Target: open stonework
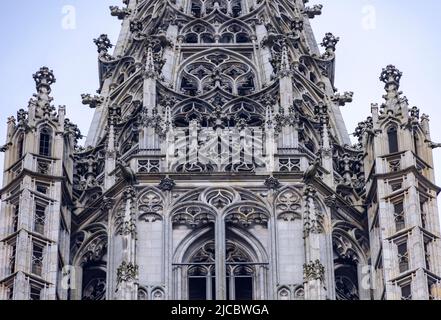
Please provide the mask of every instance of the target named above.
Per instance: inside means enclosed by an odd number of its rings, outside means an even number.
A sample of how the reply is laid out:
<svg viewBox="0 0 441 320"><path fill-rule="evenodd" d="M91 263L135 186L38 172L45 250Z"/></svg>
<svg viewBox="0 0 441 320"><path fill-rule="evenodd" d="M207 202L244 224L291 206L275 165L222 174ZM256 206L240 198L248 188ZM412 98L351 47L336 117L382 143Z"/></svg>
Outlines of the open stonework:
<svg viewBox="0 0 441 320"><path fill-rule="evenodd" d="M121 34L115 46L104 33L94 40L98 53L100 87L97 94L82 94L82 103L96 111L84 146L80 146L81 132L66 117L66 107L54 107L50 86L56 81L53 71L44 66L34 76L37 89L27 108L8 120L7 140L1 151L6 154L0 218L0 299L8 300L215 300L418 300L441 299L441 254L437 196L440 190L435 184L432 149L438 146L430 141L429 117L410 105L400 91L401 72L391 64L382 71L380 79L385 85L384 103L372 105L372 115L355 129L356 144L352 143L339 108L352 101L353 92L337 92L334 86L335 58L339 38L328 32L318 46L309 21L321 13L322 5L307 6L308 0L123 0L123 7L110 7L111 14L122 22Z"/></svg>

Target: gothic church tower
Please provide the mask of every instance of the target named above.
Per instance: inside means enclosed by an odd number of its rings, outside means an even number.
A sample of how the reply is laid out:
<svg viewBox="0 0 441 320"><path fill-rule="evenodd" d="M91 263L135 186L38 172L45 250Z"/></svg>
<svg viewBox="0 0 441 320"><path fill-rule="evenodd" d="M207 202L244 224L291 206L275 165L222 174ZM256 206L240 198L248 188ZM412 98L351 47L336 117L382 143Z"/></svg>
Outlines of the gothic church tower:
<svg viewBox="0 0 441 320"><path fill-rule="evenodd" d="M308 0L124 0L124 7L110 7L111 14L123 22L121 33L115 48L104 33L93 42L97 45L100 83L98 95L82 94L83 104L96 110L84 148L76 144L82 134L65 117L65 108L54 109L49 87L55 80L53 72L44 67L34 76L38 91L28 108L9 120L7 144L2 148L6 156L0 223L0 299L175 300L277 300L439 299L438 289L441 278L440 233L436 197L440 190L435 184L428 116L421 116L398 92L401 73L390 65L380 76L387 90L385 105L372 107L372 117L357 128L358 144L352 145L339 108L352 101L352 92L337 93L334 84L337 37L326 33L319 49L308 20L321 14L322 5L307 6Z"/></svg>

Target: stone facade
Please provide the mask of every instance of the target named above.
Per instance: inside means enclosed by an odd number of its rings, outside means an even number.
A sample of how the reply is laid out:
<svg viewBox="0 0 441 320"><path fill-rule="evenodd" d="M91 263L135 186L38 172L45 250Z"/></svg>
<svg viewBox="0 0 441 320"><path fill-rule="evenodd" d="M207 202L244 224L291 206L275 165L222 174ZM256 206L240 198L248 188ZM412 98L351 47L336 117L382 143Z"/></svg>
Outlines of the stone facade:
<svg viewBox="0 0 441 320"><path fill-rule="evenodd" d="M65 107L54 108L50 94L55 78L52 71L43 67L34 76L37 92L27 108L9 119L5 158L0 225L0 299L146 300L263 299L297 300L440 299L441 264L437 196L440 190L434 183L432 148L439 146L431 142L428 117L411 107L399 91L401 73L391 65L380 74L386 90L385 103L372 106L372 116L357 127L358 144L352 145L339 108L352 101L352 92L337 93L333 84L337 36L326 34L320 51L308 21L321 13L322 6L305 6L308 1L260 0L123 0L125 7L111 7L111 14L122 21L122 30L115 50L105 34L94 40L98 50L100 85L98 95L82 94L83 104L96 110L84 148L77 143L82 134L65 116Z"/></svg>

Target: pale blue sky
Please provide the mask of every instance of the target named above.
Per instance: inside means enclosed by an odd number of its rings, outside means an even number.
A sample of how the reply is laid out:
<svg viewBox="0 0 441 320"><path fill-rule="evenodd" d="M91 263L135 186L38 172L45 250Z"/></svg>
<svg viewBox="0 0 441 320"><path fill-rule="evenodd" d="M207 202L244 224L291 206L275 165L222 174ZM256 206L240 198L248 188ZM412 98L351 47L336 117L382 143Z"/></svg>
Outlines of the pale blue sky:
<svg viewBox="0 0 441 320"><path fill-rule="evenodd" d="M441 1L437 0L407 1L399 0L311 0L309 5L320 3L324 4L323 15L313 20L313 27L319 41L328 30L341 38L337 51L337 63L336 86L342 91L355 91L354 103L343 108L343 116L351 133L358 122L364 120L369 114L371 102L380 102L383 94L383 84L378 80L381 69L388 64L394 64L403 72L402 89L412 105L420 107L423 113L428 113L432 120L432 140L441 143L441 112L438 104L440 87L441 63L439 56L441 45L439 41ZM2 3L3 16L0 22L0 37L2 41L0 65L3 75L0 79L0 145L5 142L6 125L7 117L16 113L17 109L26 107L28 100L36 89L31 75L44 64L54 70L58 82L53 87L54 104L67 106L69 118L79 125L83 134L87 133L93 112L81 104L80 93L94 93L98 86L97 52L92 39L106 32L115 44L121 23L109 14L109 5L121 5L121 0L95 0L15 0ZM76 8L76 28L72 30L62 29L63 9L67 4ZM376 11L375 29L367 29L363 23L367 18L366 13L372 8ZM438 169L437 180L441 184L441 150L435 150L435 165ZM0 159L0 171L3 163Z"/></svg>

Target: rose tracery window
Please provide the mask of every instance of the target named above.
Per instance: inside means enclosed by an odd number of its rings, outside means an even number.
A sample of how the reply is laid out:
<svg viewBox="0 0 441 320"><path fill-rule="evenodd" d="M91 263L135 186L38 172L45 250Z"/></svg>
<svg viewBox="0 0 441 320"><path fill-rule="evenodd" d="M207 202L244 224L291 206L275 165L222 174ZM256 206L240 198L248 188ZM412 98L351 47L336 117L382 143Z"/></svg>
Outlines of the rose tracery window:
<svg viewBox="0 0 441 320"><path fill-rule="evenodd" d="M243 96L253 93L255 89L255 75L250 65L242 62L224 53L217 53L204 56L200 58L196 61L189 64L183 70L180 87L183 93L192 96L200 95L208 92L217 87L231 94Z"/></svg>
<svg viewBox="0 0 441 320"><path fill-rule="evenodd" d="M235 18L241 16L243 13L243 7L242 0L192 0L190 4L190 11L193 16L197 18L201 18L202 17L210 14L217 9L220 12L224 14Z"/></svg>

